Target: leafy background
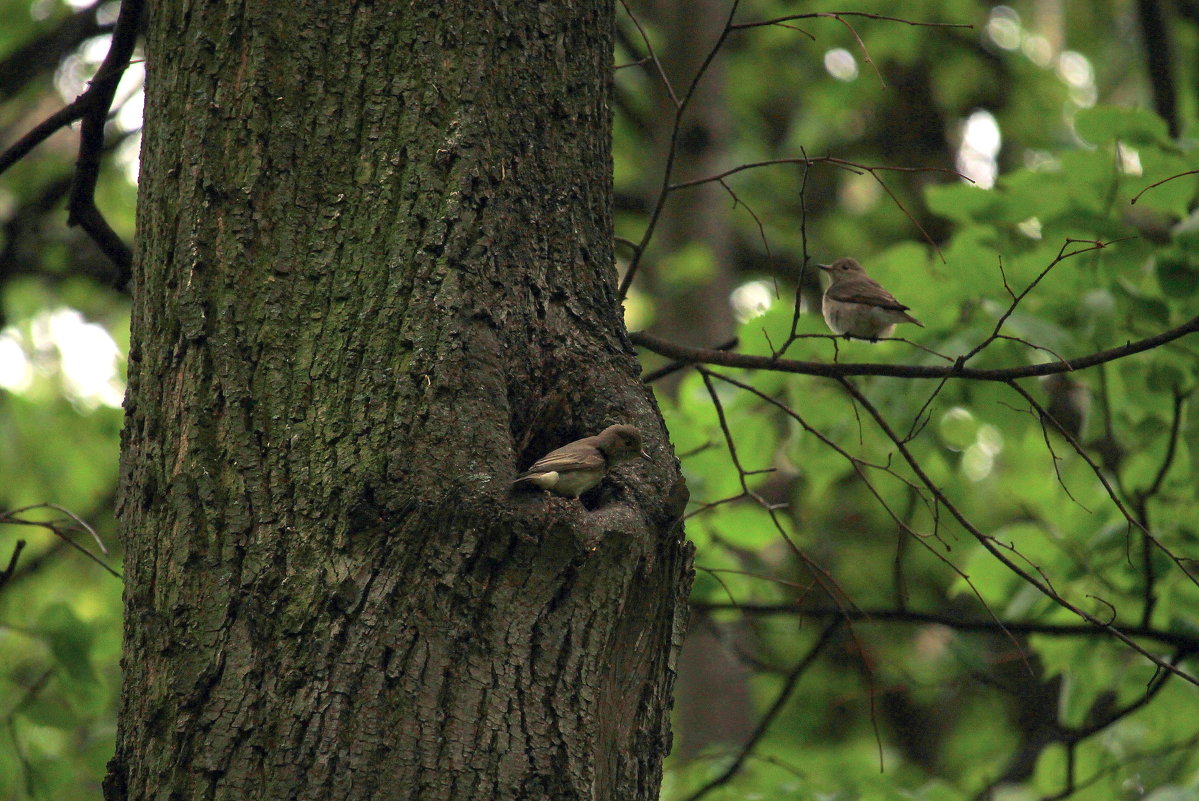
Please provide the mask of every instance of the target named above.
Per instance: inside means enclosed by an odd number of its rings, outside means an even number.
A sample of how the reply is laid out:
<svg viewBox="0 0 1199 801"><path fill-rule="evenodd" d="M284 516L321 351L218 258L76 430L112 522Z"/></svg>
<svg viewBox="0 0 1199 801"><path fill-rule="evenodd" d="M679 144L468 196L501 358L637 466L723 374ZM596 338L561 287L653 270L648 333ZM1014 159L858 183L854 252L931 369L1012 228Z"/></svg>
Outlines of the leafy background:
<svg viewBox="0 0 1199 801"><path fill-rule="evenodd" d="M941 171L862 173L826 164L766 166L670 194L626 304L629 327L704 346L737 336L739 352L767 354L789 337L795 297L803 301L797 332L822 335L814 264L852 253L925 323L899 333L952 358L986 339L1017 293L1054 261L1067 238L1113 243L1061 261L1020 304L995 341L971 365L1010 366L1093 352L1159 332L1199 314L1199 180L1183 176L1130 200L1152 183L1194 168L1199 9L1191 2L1166 3L1176 107L1155 105L1147 56L1140 4L1115 0L1029 0L1001 5L963 0L861 1L852 10L974 27L932 28L866 18L812 19L733 32L704 77L680 125L675 181L703 178L752 161L830 156L869 166L936 168ZM893 445L837 384L820 378L719 369L709 381L692 369L654 382L693 495L687 533L697 546L693 622L680 671L673 753L663 798L888 799L1191 798L1199 789L1195 688L1177 679L1162 682L1148 661L1108 638L973 630L965 623L1000 619L1059 626L1079 622L998 563L910 483ZM119 568L113 511L128 300L105 285L111 269L62 212L76 140L64 130L0 178L0 510L55 503L91 522ZM1150 549L1154 605L1145 621L1146 569L1140 541L1084 459L1008 386L975 382L938 383L875 377L854 383L900 432L919 428L908 446L926 471L974 523L1048 577L1057 591L1092 614L1199 638L1197 588L1165 553ZM113 745L120 648L120 582L46 529L0 525L0 568L19 537L28 543L0 597L0 798L95 798ZM1184 338L1154 351L1071 376L1088 408L1077 438L1120 498L1176 556L1195 555L1197 430L1189 412L1199 346ZM614 158L618 237L638 243L657 201L674 115L640 31L681 94L729 14L726 2L644 2L618 9ZM116 5L0 0L0 142L6 145L78 92L103 56ZM125 239L132 239L139 101L136 73L121 86L98 203ZM786 353L796 359L944 364L940 357L902 342L840 343L802 337ZM739 22L830 9L764 0L739 7ZM753 497L703 508L743 492L710 392L716 392L742 463ZM1193 655L1144 639L1145 647L1193 672ZM720 376L746 383L791 408L794 417ZM1051 387L1027 380L1023 387L1041 403L1054 403ZM766 716L770 722L750 752L742 748ZM873 612L830 630L848 609ZM858 473L846 454L873 464Z"/></svg>

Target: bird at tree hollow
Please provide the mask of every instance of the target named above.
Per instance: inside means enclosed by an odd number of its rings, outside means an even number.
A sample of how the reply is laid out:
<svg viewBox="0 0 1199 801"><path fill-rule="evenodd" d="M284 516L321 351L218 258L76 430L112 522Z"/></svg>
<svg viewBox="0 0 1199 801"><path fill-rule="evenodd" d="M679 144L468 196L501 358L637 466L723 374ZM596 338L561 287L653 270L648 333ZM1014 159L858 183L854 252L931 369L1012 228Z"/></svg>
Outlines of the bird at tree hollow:
<svg viewBox="0 0 1199 801"><path fill-rule="evenodd" d="M532 485L565 497L576 498L599 483L613 466L634 457L650 458L643 449L640 431L632 425L618 424L607 427L597 435L577 440L550 452L538 460L513 482L513 486Z"/></svg>
<svg viewBox="0 0 1199 801"><path fill-rule="evenodd" d="M837 335L873 341L891 335L897 323L910 322L922 327L922 323L908 313L908 307L900 303L876 281L869 277L861 264L851 258L841 258L828 265L816 265L830 276L830 283L823 296L822 313L829 328Z"/></svg>

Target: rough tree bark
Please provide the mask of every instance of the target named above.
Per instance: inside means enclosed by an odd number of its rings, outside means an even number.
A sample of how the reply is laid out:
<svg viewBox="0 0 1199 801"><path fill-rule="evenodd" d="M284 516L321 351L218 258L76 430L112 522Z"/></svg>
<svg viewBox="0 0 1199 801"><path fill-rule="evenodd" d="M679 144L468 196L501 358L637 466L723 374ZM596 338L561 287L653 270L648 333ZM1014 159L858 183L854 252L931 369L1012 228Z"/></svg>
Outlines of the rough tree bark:
<svg viewBox="0 0 1199 801"><path fill-rule="evenodd" d="M624 333L611 254L609 115L612 8L598 1L327 5L313 1L230 3L153 3L148 24L148 81L120 513L127 556L125 685L107 799L656 799L669 738L668 709L691 560L678 521L686 495L659 416ZM583 503L510 492L510 478L542 452L615 422L640 425L653 458L623 466Z"/></svg>

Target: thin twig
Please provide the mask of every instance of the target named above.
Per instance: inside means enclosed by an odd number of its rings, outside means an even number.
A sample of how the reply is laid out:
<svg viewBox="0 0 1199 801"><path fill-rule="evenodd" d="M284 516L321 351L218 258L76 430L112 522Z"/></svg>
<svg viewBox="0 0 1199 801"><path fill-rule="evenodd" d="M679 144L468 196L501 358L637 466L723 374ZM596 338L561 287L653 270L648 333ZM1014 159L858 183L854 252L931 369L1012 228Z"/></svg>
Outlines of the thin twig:
<svg viewBox="0 0 1199 801"><path fill-rule="evenodd" d="M826 647L841 624L841 620L834 620L825 626L816 642L795 665L785 678L782 686L771 705L759 720L754 730L725 770L691 794L685 797L682 801L697 801L713 790L727 783L737 774L774 721L782 711L802 676L814 662L821 652Z"/></svg>
<svg viewBox="0 0 1199 801"><path fill-rule="evenodd" d="M1070 238L1065 239L1057 255L1019 294L1013 295L1010 304L997 320L992 333L970 351L959 358L959 363L963 365L997 339L1003 326L1027 295L1042 282L1051 271L1065 260L1084 253L1102 249L1130 238L1126 237L1105 242L1100 240L1081 240ZM1070 251L1066 249L1072 244L1084 244L1088 246ZM1011 296L1012 293L1004 276L1004 284Z"/></svg>
<svg viewBox="0 0 1199 801"><path fill-rule="evenodd" d="M1098 464L1093 460L1079 441L1069 432L1059 426L1059 432L1091 469L1100 482L1109 497L1128 523L1139 531L1174 563L1192 583L1199 587L1199 578L1187 565L1187 560L1176 555L1155 537L1141 518L1131 512ZM1026 390L1016 382L1012 381L1007 383L1022 396L1038 414L1052 419L1047 410Z"/></svg>
<svg viewBox="0 0 1199 801"><path fill-rule="evenodd" d="M662 82L675 108L679 107L679 102L672 85L657 55L647 34L625 0L620 0L621 6L637 30L649 54L648 59L654 64L657 75ZM638 63L644 63L647 59L641 59Z"/></svg>
<svg viewBox="0 0 1199 801"><path fill-rule="evenodd" d="M839 381L852 393L875 421L880 430L891 440L928 491L936 497L967 532L1007 568L1059 606L1098 628L1105 631L1159 667L1174 673L1195 686L1199 686L1199 679L1171 665L1136 642L1122 630L1109 623L1105 623L1068 600L1027 570L1021 567L1002 551L993 537L987 536L972 523L929 476L904 443L895 433L879 411L851 382L843 378Z"/></svg>
<svg viewBox="0 0 1199 801"><path fill-rule="evenodd" d="M824 18L840 16L855 16L875 20L897 22L911 26L922 27L972 29L974 25L963 23L947 23L918 21L864 12L844 11L837 12L814 12L788 15L767 20L738 23L732 27L737 30L743 30L757 27L772 26L782 23L799 19Z"/></svg>
<svg viewBox="0 0 1199 801"><path fill-rule="evenodd" d="M0 570L0 590L4 587L11 578L14 573L21 553L26 545L26 541L20 538L15 544L6 569Z"/></svg>
<svg viewBox="0 0 1199 801"><path fill-rule="evenodd" d="M691 101L700 82L730 33L732 21L740 5L740 0L733 0L724 26L715 43L701 63L681 100L675 99L675 113L666 157L663 169L661 187L641 239L620 283L618 297L624 300L635 277L645 251L654 233L671 190L671 180L677 156L683 115Z"/></svg>
<svg viewBox="0 0 1199 801"><path fill-rule="evenodd" d="M99 542L98 536L92 528L81 520L78 516L54 504L38 504L6 512L0 512L0 525L12 525L31 526L43 528L51 532L62 540L69 546L100 566L106 571L118 579L122 579L121 574L106 563L100 558L74 541L68 534L69 528L65 530L57 521L44 521L28 520L17 516L25 512L40 508L51 508L66 514ZM100 543L102 549L107 553L102 543ZM75 531L80 529L72 527Z"/></svg>
<svg viewBox="0 0 1199 801"><path fill-rule="evenodd" d="M793 157L772 159L745 163L718 173L669 185L669 191L676 191L718 181L747 170L779 165L794 164L809 166L823 163L835 166L858 175L877 171L915 173L935 172L950 175L973 182L969 177L951 168L937 167L906 167L882 165L866 165L831 156L809 157L805 155L799 158Z"/></svg>
<svg viewBox="0 0 1199 801"><path fill-rule="evenodd" d="M1146 187L1139 192L1130 200L1130 204L1135 205L1143 194L1154 188L1155 188L1175 179L1189 175L1199 174L1199 169L1195 170L1190 170L1176 174L1162 180L1156 182Z"/></svg>

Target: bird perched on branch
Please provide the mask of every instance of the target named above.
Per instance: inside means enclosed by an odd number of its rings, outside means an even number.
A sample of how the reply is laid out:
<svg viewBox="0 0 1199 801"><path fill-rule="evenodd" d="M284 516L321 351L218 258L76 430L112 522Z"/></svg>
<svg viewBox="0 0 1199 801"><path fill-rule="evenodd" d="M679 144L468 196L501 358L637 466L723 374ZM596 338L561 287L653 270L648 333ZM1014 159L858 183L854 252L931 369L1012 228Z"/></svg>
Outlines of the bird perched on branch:
<svg viewBox="0 0 1199 801"><path fill-rule="evenodd" d="M876 281L869 277L861 264L851 258L841 258L828 265L816 265L830 276L830 283L823 296L822 311L826 323L835 334L872 341L891 335L897 323L910 322L922 327L922 323L908 313L908 307L900 303Z"/></svg>
<svg viewBox="0 0 1199 801"><path fill-rule="evenodd" d="M639 430L632 425L618 424L607 427L597 435L574 441L543 456L513 482L513 486L532 485L565 497L576 498L599 483L613 466L635 457L650 458L642 448L642 440Z"/></svg>

